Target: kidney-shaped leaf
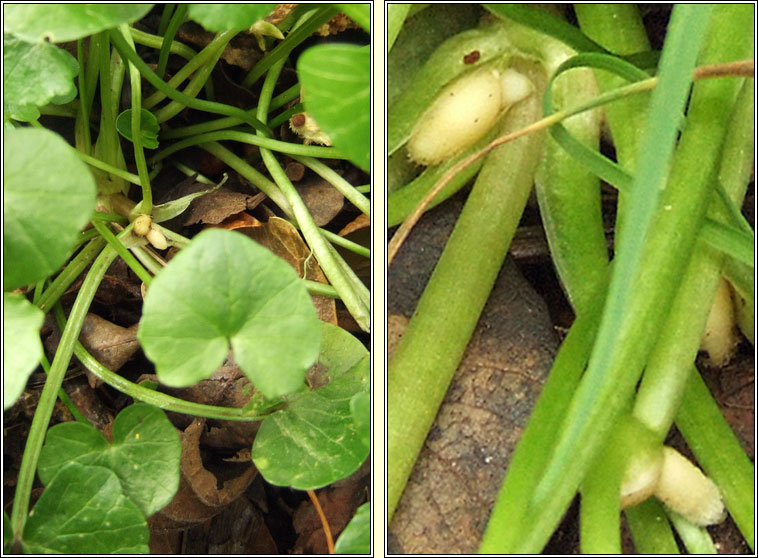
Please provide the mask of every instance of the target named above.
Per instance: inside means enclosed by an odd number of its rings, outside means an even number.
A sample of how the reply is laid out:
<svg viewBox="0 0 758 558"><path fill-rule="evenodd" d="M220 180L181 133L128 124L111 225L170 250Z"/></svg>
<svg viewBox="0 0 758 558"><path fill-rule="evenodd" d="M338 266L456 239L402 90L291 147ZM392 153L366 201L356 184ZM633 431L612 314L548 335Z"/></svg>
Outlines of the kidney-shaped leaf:
<svg viewBox="0 0 758 558"><path fill-rule="evenodd" d="M3 217L5 224L3 237L4 253L4 290L10 290L46 277L58 269L70 255L79 231L88 221L95 206L95 182L87 167L74 153L71 147L57 134L43 129L19 129L5 135L3 151Z"/></svg>
<svg viewBox="0 0 758 558"><path fill-rule="evenodd" d="M276 8L277 4L213 4L190 4L188 9L189 17L203 26L206 30L215 32L227 30L245 29L266 16Z"/></svg>
<svg viewBox="0 0 758 558"><path fill-rule="evenodd" d="M158 138L158 134L160 131L160 126L154 114L145 109L141 109L140 116L140 137L145 148L152 149L157 149L159 145ZM129 141L133 141L132 126L131 117L132 119L132 109L127 109L117 117L116 124L118 132Z"/></svg>
<svg viewBox="0 0 758 558"><path fill-rule="evenodd" d="M66 51L47 42L29 43L4 33L3 72L4 83L3 100L5 110L11 118L23 121L31 121L39 118L40 113L37 107L45 105L53 101L60 103L73 99L77 93L73 78L78 74L78 64L75 58Z"/></svg>
<svg viewBox="0 0 758 558"><path fill-rule="evenodd" d="M145 518L137 506L123 494L119 478L110 470L103 467L83 465L79 463L68 463L48 485L27 519L21 541L27 554L125 554L149 552L148 544L149 532Z"/></svg>
<svg viewBox="0 0 758 558"><path fill-rule="evenodd" d="M71 41L142 18L151 10L152 4L46 4L7 4L3 6L4 30L30 42L36 42L46 38L53 42Z"/></svg>
<svg viewBox="0 0 758 558"><path fill-rule="evenodd" d="M358 340L341 328L324 323L322 349L319 360L330 380L328 384L314 391L295 396L285 409L275 412L264 420L254 442L252 456L256 466L267 481L273 484L291 487L302 490L319 488L352 474L366 459L369 449L364 444L350 409L350 403L353 396L368 389L370 370L368 351Z"/></svg>
<svg viewBox="0 0 758 558"><path fill-rule="evenodd" d="M23 392L29 376L38 365L42 354L42 344L40 338L40 329L44 320L44 313L30 303L20 294L3 293L3 389L4 409L9 408Z"/></svg>
<svg viewBox="0 0 758 558"><path fill-rule="evenodd" d="M356 164L364 170L368 171L370 167L370 146L371 130L370 113L371 109L370 96L370 50L368 46L363 47L343 44L318 45L306 50L299 58L297 64L297 72L304 91L304 101L306 109L313 117L321 128L330 138L333 144Z"/></svg>
<svg viewBox="0 0 758 558"><path fill-rule="evenodd" d="M318 358L321 336L319 322L308 292L294 270L283 260L240 233L219 229L209 229L196 236L189 245L177 254L154 280L147 293L138 337L148 358L155 363L158 377L164 384L176 387L190 386L208 377L223 363L231 343L235 361L258 389L267 397L275 397L295 391L302 386L306 370Z"/></svg>
<svg viewBox="0 0 758 558"><path fill-rule="evenodd" d="M335 545L335 553L340 555L353 554L370 554L371 538L371 515L370 502L367 502L360 506L353 517L340 535Z"/></svg>
<svg viewBox="0 0 758 558"><path fill-rule="evenodd" d="M179 486L181 445L177 432L161 409L145 404L135 404L123 410L113 422L113 443L109 443L100 432L90 425L79 422L69 422L56 425L48 430L46 442L39 459L38 473L43 483L48 484L69 463L74 461L82 464L103 466L113 471L118 477L125 493L140 509L146 518L164 507L172 500Z"/></svg>

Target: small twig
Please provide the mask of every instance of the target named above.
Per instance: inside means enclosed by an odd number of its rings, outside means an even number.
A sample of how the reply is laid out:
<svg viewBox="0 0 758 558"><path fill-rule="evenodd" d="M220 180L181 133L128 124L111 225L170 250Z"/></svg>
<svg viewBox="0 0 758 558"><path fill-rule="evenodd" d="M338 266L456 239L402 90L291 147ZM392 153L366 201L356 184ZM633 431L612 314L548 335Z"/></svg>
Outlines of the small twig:
<svg viewBox="0 0 758 558"><path fill-rule="evenodd" d="M314 491L312 490L307 490L308 495L314 506L320 519L325 535L329 554L335 554L335 550L331 531L327 519L324 514L319 501Z"/></svg>
<svg viewBox="0 0 758 558"><path fill-rule="evenodd" d="M526 135L546 129L575 114L596 107L587 104L563 111L556 112L520 130L495 139L489 144L458 163L449 169L427 193L396 231L388 245L388 268L392 263L393 259L417 222L418 222L430 203L449 182L460 172L469 165L483 157L497 147ZM752 77L754 70L754 60L744 60L730 63L702 66L695 69L694 79L721 77ZM652 78L639 83L638 91L652 90L659 78Z"/></svg>

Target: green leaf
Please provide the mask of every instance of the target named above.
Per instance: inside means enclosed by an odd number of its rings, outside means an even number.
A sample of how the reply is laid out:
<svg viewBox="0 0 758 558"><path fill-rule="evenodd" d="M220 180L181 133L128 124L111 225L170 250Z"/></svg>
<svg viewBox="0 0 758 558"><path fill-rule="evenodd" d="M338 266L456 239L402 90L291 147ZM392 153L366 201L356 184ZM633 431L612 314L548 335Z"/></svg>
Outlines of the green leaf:
<svg viewBox="0 0 758 558"><path fill-rule="evenodd" d="M70 463L50 482L27 519L22 540L25 553L32 554L54 553L63 554L117 554L148 553L149 531L144 517L137 506L122 493L121 485L116 475L107 468Z"/></svg>
<svg viewBox="0 0 758 558"><path fill-rule="evenodd" d="M304 91L304 103L307 110L317 122L319 126L331 139L334 146L350 157L351 161L366 171L370 169L370 67L370 50L368 46L362 47L343 44L318 45L305 51L298 60L297 65L298 76Z"/></svg>
<svg viewBox="0 0 758 558"><path fill-rule="evenodd" d="M52 102L60 104L74 99L78 92L73 80L78 72L78 63L72 55L50 43L44 42L33 44L21 40L6 33L4 37L3 68L4 88L3 102L5 115L20 121L35 121L40 115L38 108Z"/></svg>
<svg viewBox="0 0 758 558"><path fill-rule="evenodd" d="M339 10L350 18L356 23L362 27L365 31L370 33L371 27L371 6L368 4L334 4L335 8Z"/></svg>
<svg viewBox="0 0 758 558"><path fill-rule="evenodd" d="M235 360L257 388L267 397L274 397L295 391L302 386L306 371L318 357L321 335L318 318L308 293L294 270L283 260L240 233L218 229L210 229L196 236L155 278L146 297L138 336L147 356L155 363L159 380L166 385L181 387L192 385L208 377L224 362L231 341Z"/></svg>
<svg viewBox="0 0 758 558"><path fill-rule="evenodd" d="M39 363L42 352L42 345L39 334L44 318L44 313L30 303L24 296L19 294L3 293L3 387L4 409L8 409L22 393L29 377Z"/></svg>
<svg viewBox="0 0 758 558"><path fill-rule="evenodd" d="M340 555L351 554L370 554L371 548L371 515L370 502L366 502L358 508L355 515L350 521L339 537L335 545L335 553Z"/></svg>
<svg viewBox="0 0 758 558"><path fill-rule="evenodd" d="M158 135L160 131L160 127L157 119L153 113L143 108L140 112L140 136L142 140L143 146L149 149L157 149L159 145L158 140ZM132 142L132 129L131 125L132 109L127 109L120 114L116 121L117 131L124 137Z"/></svg>
<svg viewBox="0 0 758 558"><path fill-rule="evenodd" d="M98 430L88 424L77 422L69 422L56 425L49 429L45 445L42 450L38 466L38 475L46 486L69 462L106 467L117 475L123 487L123 492L138 506L144 515L148 517L166 506L174 496L179 486L181 445L178 434L162 410L148 404L134 404L120 412L113 423L113 442L109 443Z"/></svg>
<svg viewBox="0 0 758 558"><path fill-rule="evenodd" d="M11 550L10 546L13 540L13 529L11 524L11 520L6 511L3 511L3 551L8 554Z"/></svg>
<svg viewBox="0 0 758 558"><path fill-rule="evenodd" d="M370 400L370 392L357 393L351 400L350 405L351 414L362 441L366 447L370 449L370 437L371 433L370 428L371 417Z"/></svg>
<svg viewBox="0 0 758 558"><path fill-rule="evenodd" d="M274 10L278 4L189 4L189 17L203 26L206 30L215 32L227 30L244 29L248 28L257 21L262 19Z"/></svg>
<svg viewBox="0 0 758 558"><path fill-rule="evenodd" d="M8 4L3 6L4 30L30 42L37 42L47 39L53 42L72 41L111 28L140 19L151 10L153 4Z"/></svg>
<svg viewBox="0 0 758 558"><path fill-rule="evenodd" d="M354 421L349 405L353 396L368 389L370 366L368 351L358 340L341 328L324 323L322 349L318 360L331 380L323 387L294 397L286 408L271 415L264 420L256 437L252 450L253 462L269 483L303 490L319 488L351 474L363 463L369 452Z"/></svg>
<svg viewBox="0 0 758 558"><path fill-rule="evenodd" d="M217 184L211 186L206 190L199 191L162 204L153 206L152 218L153 222L158 223L169 220L183 213L189 206L193 200L218 189L226 180L226 178Z"/></svg>
<svg viewBox="0 0 758 558"><path fill-rule="evenodd" d="M11 290L46 277L61 267L70 255L80 230L88 221L95 206L95 183L89 169L74 153L71 147L57 134L43 129L17 129L4 137L3 172L4 191L3 204L3 217L5 224L3 239L4 251L4 290Z"/></svg>

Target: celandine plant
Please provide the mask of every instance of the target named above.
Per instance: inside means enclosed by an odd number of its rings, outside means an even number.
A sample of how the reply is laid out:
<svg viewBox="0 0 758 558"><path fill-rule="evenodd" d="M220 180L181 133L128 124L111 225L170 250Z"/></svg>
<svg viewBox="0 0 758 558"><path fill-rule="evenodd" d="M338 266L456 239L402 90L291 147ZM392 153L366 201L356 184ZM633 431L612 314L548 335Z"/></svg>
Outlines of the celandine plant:
<svg viewBox="0 0 758 558"><path fill-rule="evenodd" d="M360 329L370 329L370 293L343 254L369 259L369 249L318 226L276 157L284 153L323 177L366 217L370 215L369 187L356 188L321 160L342 160L370 172L370 4L279 6L275 4L231 5L46 5L4 5L3 207L4 235L3 383L4 409L9 409L23 392L30 374L41 364L47 374L24 450L11 514L4 514L5 552L46 553L148 553L148 518L171 502L179 486L181 447L179 436L163 410L200 417L262 422L250 452L257 470L271 483L306 491L324 487L357 471L370 449L369 355L363 343L346 330L318 319L309 293L340 299ZM255 389L244 408L217 407L185 401L132 382L104 366L78 342L79 333L100 281L115 259L122 259L144 284L138 340L163 385L189 387L212 375L230 352ZM238 232L213 228L188 239L161 224L185 211L193 199L219 187L170 155L196 145L235 170L269 199L297 236L301 234L329 284L309 282L273 252ZM60 387L73 354L96 377L135 400L117 415L109 440L86 420ZM254 92L258 105L244 110L217 100L209 77L232 39L241 33L253 34L262 52L238 87ZM152 185L168 163L210 185L205 191L161 204L154 203ZM292 53L342 10L365 35L364 46L327 42ZM338 553L370 552L369 503L362 505L335 545ZM316 121L328 146L281 140L275 132L294 115L303 114ZM46 312L54 316L63 333L50 365L44 357L39 333ZM214 35L199 53L176 39L180 25L192 19ZM47 428L59 396L78 420ZM43 126L42 114L70 118L67 138ZM219 141L257 145L259 161L239 157ZM84 271L74 304L66 314L59 300ZM152 11L161 22L155 36L133 25ZM207 114L204 122L188 126L178 115L187 109ZM317 365L328 381L309 387L305 372ZM45 488L30 512L30 496L36 475ZM282 86L282 71L289 67L298 78L294 86ZM172 77L166 74L170 56L184 59ZM179 249L167 263L155 251ZM139 195L128 198L131 184Z"/></svg>
<svg viewBox="0 0 758 558"><path fill-rule="evenodd" d="M388 484L390 520L502 263L533 185L536 192L554 266L576 316L508 468L479 549L483 553L540 553L577 491L581 494L581 550L593 554L621 553L620 512L623 506L638 551L654 553L677 552L672 526L691 553L716 551L705 527L723 520L728 510L751 549L754 543L753 468L693 364L722 275L733 285L739 308L753 307L753 231L740 212L753 161L753 6L674 6L662 51L652 51L635 5L576 5L579 28L535 6L485 4L477 17L445 19L442 6L389 6L389 226L400 225L389 244L390 261L423 211L447 198L476 176L464 208L388 367ZM600 205L600 178L619 190L613 260L609 260ZM674 423L685 437L702 470L662 442ZM600 106L604 107L617 158L613 161L599 154Z"/></svg>

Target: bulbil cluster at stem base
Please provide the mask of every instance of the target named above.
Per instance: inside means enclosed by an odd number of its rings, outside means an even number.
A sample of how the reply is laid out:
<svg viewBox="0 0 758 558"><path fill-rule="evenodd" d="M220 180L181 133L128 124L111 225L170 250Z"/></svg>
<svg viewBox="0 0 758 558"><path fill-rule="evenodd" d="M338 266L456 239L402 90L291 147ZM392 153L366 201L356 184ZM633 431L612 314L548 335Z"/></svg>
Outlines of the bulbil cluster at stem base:
<svg viewBox="0 0 758 558"><path fill-rule="evenodd" d="M133 231L135 235L145 237L152 246L160 250L164 250L168 248L167 240L161 231L153 225L151 217L147 215L140 215L134 220Z"/></svg>

